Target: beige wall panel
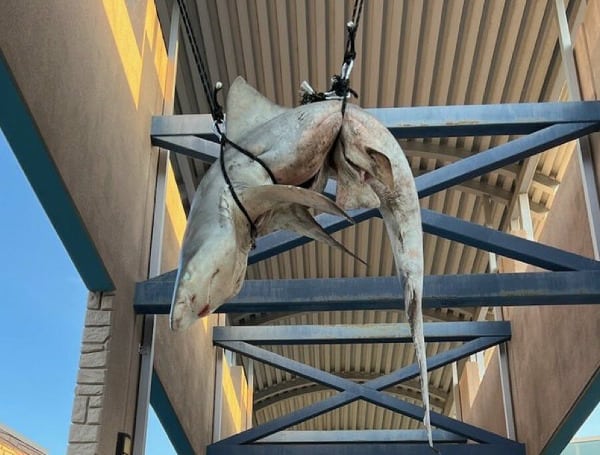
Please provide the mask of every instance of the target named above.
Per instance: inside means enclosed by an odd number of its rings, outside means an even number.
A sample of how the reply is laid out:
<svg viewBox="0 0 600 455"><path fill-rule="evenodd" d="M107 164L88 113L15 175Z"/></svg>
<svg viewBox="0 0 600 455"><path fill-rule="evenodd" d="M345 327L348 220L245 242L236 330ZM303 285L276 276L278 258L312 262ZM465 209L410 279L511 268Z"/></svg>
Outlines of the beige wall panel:
<svg viewBox="0 0 600 455"><path fill-rule="evenodd" d="M90 234L116 286L112 335L98 453L113 453L118 431L133 432L139 356L137 350L141 326L132 309L133 285L147 276L157 152L149 143L150 115L161 112L166 63L166 52L151 1L126 2L137 6L128 12L124 2L65 0L45 1L3 0L0 18L0 45L35 121Z"/></svg>
<svg viewBox="0 0 600 455"><path fill-rule="evenodd" d="M465 422L471 423L480 427L501 435L506 436L506 430L500 382L498 355L498 350L495 349L490 359L480 385L473 400L473 406L471 407L462 400L463 395L461 388L462 415ZM484 404L482 398L486 400ZM477 364L473 365L477 368Z"/></svg>
<svg viewBox="0 0 600 455"><path fill-rule="evenodd" d="M509 357L517 436L519 441L526 443L528 455L538 454L545 446L600 366L600 312L596 306L563 306L547 307L535 307L505 308L504 317L511 320L513 336L509 346ZM593 253L578 162L574 155L560 186L540 238L540 242L590 257ZM585 20L575 42L575 49L583 97L589 100L598 98L600 83L600 19L600 0L589 1ZM473 407L482 410L495 401L500 390L495 391L483 384ZM478 424L485 425L489 418L474 408L472 417ZM600 143L597 133L591 139L594 157L600 153Z"/></svg>
<svg viewBox="0 0 600 455"><path fill-rule="evenodd" d="M218 316L213 315L195 324L184 332L171 332L168 326L168 317L162 316L157 318L157 325L155 345L155 369L163 384L166 391L192 446L197 454L205 453L206 446L212 442L212 433L215 369L215 352L212 346L212 327L216 324Z"/></svg>
<svg viewBox="0 0 600 455"><path fill-rule="evenodd" d="M537 454L541 451L583 391L587 383L600 365L600 313L596 306L545 306L504 308L504 315L512 324L512 339L508 345L510 369L517 437L519 441L525 443L529 455ZM592 249L577 160L573 158L571 162L556 197L541 237L540 242L590 257ZM495 356L490 363L471 409L463 412L470 422L500 433L505 434L500 384Z"/></svg>
<svg viewBox="0 0 600 455"><path fill-rule="evenodd" d="M539 453L560 424L600 365L600 312L596 306L557 306L553 307L527 307L506 309L505 316L512 321L513 337L509 345L509 353L517 435L519 440L526 443L529 455ZM588 256L592 256L592 248L577 159L573 157L554 202L540 239L544 243Z"/></svg>
<svg viewBox="0 0 600 455"><path fill-rule="evenodd" d="M223 377L223 395L222 410L221 429L220 440L238 433L248 428L246 418L249 404L248 400L247 381L242 366L229 366L226 360L224 360Z"/></svg>

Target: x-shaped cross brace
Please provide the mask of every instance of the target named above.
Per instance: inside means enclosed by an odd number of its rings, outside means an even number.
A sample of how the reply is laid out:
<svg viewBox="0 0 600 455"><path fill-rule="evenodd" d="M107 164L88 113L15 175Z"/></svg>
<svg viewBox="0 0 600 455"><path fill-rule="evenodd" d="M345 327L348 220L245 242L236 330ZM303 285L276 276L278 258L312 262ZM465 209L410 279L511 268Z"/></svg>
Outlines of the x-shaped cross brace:
<svg viewBox="0 0 600 455"><path fill-rule="evenodd" d="M224 445L233 445L250 443L286 428L357 400L362 399L377 405L416 419L423 419L424 409L383 392L382 390L418 376L418 366L414 364L401 368L389 374L361 384L348 380L242 341L215 341L215 344L253 359L281 369L338 390L339 394L225 439L215 444ZM431 412L431 424L480 443L517 445L517 443L490 432L440 414ZM432 370L507 340L507 336L478 337L460 346L428 358L428 369Z"/></svg>

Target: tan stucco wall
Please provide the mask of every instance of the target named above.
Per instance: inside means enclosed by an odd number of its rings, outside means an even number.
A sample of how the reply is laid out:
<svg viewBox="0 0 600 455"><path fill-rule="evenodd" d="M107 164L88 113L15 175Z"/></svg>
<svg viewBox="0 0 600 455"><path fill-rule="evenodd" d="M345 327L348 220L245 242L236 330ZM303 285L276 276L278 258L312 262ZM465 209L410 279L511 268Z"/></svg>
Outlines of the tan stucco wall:
<svg viewBox="0 0 600 455"><path fill-rule="evenodd" d="M505 318L512 321L513 338L509 345L509 353L517 435L520 440L528 443L528 454L536 454L541 451L560 424L600 365L600 312L596 306L558 306L554 307L537 307L507 308L504 312ZM540 238L541 242L587 256L593 256L577 158L573 157L555 200L544 230Z"/></svg>
<svg viewBox="0 0 600 455"><path fill-rule="evenodd" d="M247 387L247 380L242 366L230 366L225 358L223 364L223 380L221 385L223 396L221 414L221 424L220 439L236 434L250 427L247 417L248 410L250 405Z"/></svg>
<svg viewBox="0 0 600 455"><path fill-rule="evenodd" d="M460 401L463 421L473 423L482 428L506 437L506 430L500 383L498 352L497 348L492 348L492 352L484 375L480 382L478 366L475 362L468 361L465 365L460 382Z"/></svg>
<svg viewBox="0 0 600 455"><path fill-rule="evenodd" d="M134 283L147 277L157 153L151 146L149 136L151 115L162 111L166 63L166 55L162 37L151 1L125 2L65 0L46 1L24 0L3 0L0 18L0 45L31 113L91 236L116 286L113 311L113 327L108 360L98 454L114 453L118 431L133 433L139 358L137 350L140 336L140 319L135 317L132 308ZM127 11L125 4L136 6Z"/></svg>
<svg viewBox="0 0 600 455"><path fill-rule="evenodd" d="M152 0L83 2L79 0L36 1L4 0L0 17L0 45L7 61L54 161L116 286L113 302L112 333L104 394L104 402L97 453L113 453L118 431L133 434L139 363L138 347L141 334L141 318L135 316L132 309L134 284L147 278L158 152L150 143L150 116L162 113L166 76L166 50ZM212 346L212 327L217 323L217 315L202 321L184 333L176 334L169 330L166 316L157 317L155 368L196 453L203 453L212 439L215 368L215 350ZM180 198L170 170L162 256L162 271L175 269L185 221ZM237 371L233 381L241 387ZM238 418L228 415L226 424Z"/></svg>
<svg viewBox="0 0 600 455"><path fill-rule="evenodd" d="M513 337L508 346L510 371L517 437L519 441L525 443L528 455L536 455L543 450L600 366L600 312L596 304L572 306L503 308L504 317L511 321ZM593 258L593 252L578 160L574 154L557 193L539 241L546 244ZM583 97L588 100L599 99L600 89L600 0L593 0L588 3L585 19L575 39L575 51ZM465 413L471 422L493 430L495 419L502 417L503 409L497 398L500 392L498 372L488 368L472 409ZM600 135L591 135L592 152L595 158L596 175L600 175Z"/></svg>

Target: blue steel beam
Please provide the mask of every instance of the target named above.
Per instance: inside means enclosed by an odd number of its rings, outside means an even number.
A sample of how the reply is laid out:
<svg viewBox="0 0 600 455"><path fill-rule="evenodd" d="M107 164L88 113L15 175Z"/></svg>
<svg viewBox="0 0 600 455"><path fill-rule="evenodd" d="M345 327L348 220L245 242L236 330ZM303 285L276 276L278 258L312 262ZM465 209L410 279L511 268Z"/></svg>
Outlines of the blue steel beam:
<svg viewBox="0 0 600 455"><path fill-rule="evenodd" d="M600 270L600 262L556 248L512 235L430 210L424 209L421 212L423 227L423 231L435 235L494 253L548 270L557 271L580 270Z"/></svg>
<svg viewBox="0 0 600 455"><path fill-rule="evenodd" d="M588 270L600 268L600 263L591 259L486 227L427 209L421 209L421 215L424 232L459 242L549 270L557 271L566 270ZM248 263L252 264L276 255L295 247L308 243L311 239L285 232L277 232L258 239L256 249L250 253ZM329 233L334 233L351 225L346 219L327 214L322 214L316 217L320 225ZM349 214L357 223L381 215L377 209L351 211Z"/></svg>
<svg viewBox="0 0 600 455"><path fill-rule="evenodd" d="M556 145L588 133L599 128L600 124L585 123L587 124L566 124L556 125L477 154L417 177L415 181L419 197L425 197L534 154ZM583 260L584 266L570 264L575 255L488 228L424 209L422 211L423 231L499 254L549 270L570 270L595 268L594 261L587 259ZM277 232L258 239L256 249L252 251L249 257L249 263L253 264L313 240L286 232ZM347 220L327 214L317 216L317 220L326 231L331 234L351 225ZM357 223L380 215L378 209L353 210L349 214Z"/></svg>
<svg viewBox="0 0 600 455"><path fill-rule="evenodd" d="M0 127L43 208L60 238L89 291L109 291L115 288L113 281L96 246L89 233L34 120L24 100L0 49Z"/></svg>
<svg viewBox="0 0 600 455"><path fill-rule="evenodd" d="M349 403L358 399L363 399L371 403L422 421L424 409L401 400L391 395L381 392L382 385L390 386L415 376L404 372L418 374L416 364L401 369L394 373L363 384L359 384L266 350L246 343L233 341L217 343L222 347L283 370L325 385L341 392L341 393L318 403L321 407L316 415ZM499 443L513 446L514 442L498 435L437 413L431 412L431 422L435 427L443 429L480 443ZM217 444L243 444L255 441L268 435L314 416L315 409L312 408L310 414L294 412L221 441ZM504 341L505 337L489 337L474 340L458 348L433 356L428 361L428 371L461 358L477 344L479 350ZM290 423L285 419L292 416L297 420ZM309 406L298 411L305 411L312 406Z"/></svg>
<svg viewBox="0 0 600 455"><path fill-rule="evenodd" d="M237 326L215 327L213 331L213 342L217 344L224 342L241 341L252 344L266 345L315 344L353 344L376 343L410 343L412 339L411 332L408 324L404 323L345 325L305 325L283 326ZM447 342L468 341L481 337L510 337L510 323L505 321L493 322L447 322L425 323L423 328L425 340L429 342Z"/></svg>
<svg viewBox="0 0 600 455"><path fill-rule="evenodd" d="M524 158L598 129L600 124L596 123L569 123L555 125L485 151L417 177L415 181L420 198L425 197ZM426 222L437 217L431 212L423 211L424 231L496 253L549 270L573 270L581 267L562 262L556 259L574 258L572 254L566 253L506 234L493 234L497 231L442 215L437 216L444 224L433 224ZM258 240L257 247L248 258L251 264L311 241L311 239L284 232L277 232ZM177 150L196 148L199 153L210 161L216 157L216 152L206 142L196 137L174 137L170 148ZM318 220L327 232L332 233L349 226L347 220L329 215L321 215ZM352 211L350 215L358 222L380 215L377 209ZM477 233L476 237L467 236L464 232ZM330 186L330 197L334 197L334 187ZM493 239L500 241L500 246L488 240ZM453 230L447 226L451 224L459 229ZM170 146L162 142L155 145ZM594 268L591 264L582 268Z"/></svg>
<svg viewBox="0 0 600 455"><path fill-rule="evenodd" d="M600 271L573 272L449 275L429 275L424 278L423 308L540 305L573 304L592 304L600 302ZM294 280L247 280L238 296L216 310L223 313L287 312L380 309L403 309L403 289L397 277L368 277L363 278L314 279ZM135 312L143 314L168 314L174 286L175 272L171 272L137 284L134 302Z"/></svg>
<svg viewBox="0 0 600 455"><path fill-rule="evenodd" d="M178 454L190 454L194 453L192 446L170 401L166 391L156 372L157 371L153 371L152 376L150 399L150 403L159 419L164 430L169 436L171 443Z"/></svg>
<svg viewBox="0 0 600 455"><path fill-rule="evenodd" d="M427 434L425 430L331 430L327 431L281 431L257 441L258 444L264 443L268 444L285 443L289 444L314 443L339 443L350 442L354 443L397 442L411 443L418 442L427 442ZM442 430L433 430L432 435L433 441L437 443L449 442L460 443L466 443L468 439Z"/></svg>
<svg viewBox="0 0 600 455"><path fill-rule="evenodd" d="M463 159L416 177L415 181L420 199L426 197L494 170L521 160L543 151L600 129L600 123L571 123L554 125L533 133ZM219 155L220 149L218 145L195 136L155 136L152 141L153 145L162 147L212 164ZM330 196L335 198L335 189Z"/></svg>
<svg viewBox="0 0 600 455"><path fill-rule="evenodd" d="M431 455L435 452L426 444L412 443L392 443L372 443L368 444L346 443L302 444L262 444L232 445L212 444L207 447L207 455L336 455L363 455L367 454L390 455L408 454L413 455ZM521 444L465 444L448 443L444 444L436 444L436 448L442 455L525 455L525 447Z"/></svg>
<svg viewBox="0 0 600 455"><path fill-rule="evenodd" d="M577 123L573 124L558 124L479 153L414 178L420 199L426 197L494 170L521 160L560 144L579 137L599 129L600 123ZM153 138L153 144L210 163L215 161L220 151L220 147L213 143L194 136L158 136ZM330 197L335 198L335 185L327 189Z"/></svg>
<svg viewBox="0 0 600 455"><path fill-rule="evenodd" d="M600 122L600 101L588 101L586 102L540 103L440 106L393 108L379 108L367 110L391 131L397 138L414 138L460 136L502 135L515 135L528 134L553 124L566 123ZM210 115L180 115L176 116L157 116L152 119L151 136L178 136L193 135L216 141Z"/></svg>
<svg viewBox="0 0 600 455"><path fill-rule="evenodd" d="M158 136L152 137L152 145L173 151L207 163L212 163L218 158L220 151L220 145L195 136L187 135L189 136Z"/></svg>
<svg viewBox="0 0 600 455"><path fill-rule="evenodd" d="M560 124L551 126L455 162L417 177L415 181L420 199L507 165L526 158L551 148L600 129L600 123L576 123L574 124Z"/></svg>

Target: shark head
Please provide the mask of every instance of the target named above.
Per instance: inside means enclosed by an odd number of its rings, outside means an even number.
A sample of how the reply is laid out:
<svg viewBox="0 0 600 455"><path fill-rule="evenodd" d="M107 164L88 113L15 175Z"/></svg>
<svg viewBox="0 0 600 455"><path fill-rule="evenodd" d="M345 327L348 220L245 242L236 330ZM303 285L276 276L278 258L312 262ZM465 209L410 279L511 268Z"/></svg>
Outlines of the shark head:
<svg viewBox="0 0 600 455"><path fill-rule="evenodd" d="M300 185L316 176L341 127L342 119L339 102L330 102L290 109L283 108L272 103L257 92L239 77L231 86L227 101L227 137L255 156L259 155L273 173L278 184L272 184L262 167L255 163L247 164L248 159L240 154L228 154L227 168L237 197L261 234L283 227L320 240L348 252L316 224L307 209L313 209L341 216L346 215L334 202L316 192L292 185ZM210 314L222 304L239 292L244 278L251 241L249 223L234 199L217 161L204 176L194 198L186 226L170 316L170 325L173 330L183 330L197 320Z"/></svg>
<svg viewBox="0 0 600 455"><path fill-rule="evenodd" d="M243 251L238 248L234 237L228 242L226 238L216 235L204 239L194 251L187 250L182 257L182 263L179 269L170 314L170 327L174 330L182 330L187 328L200 318L208 316L223 303L238 292L242 284L247 262L247 252Z"/></svg>

